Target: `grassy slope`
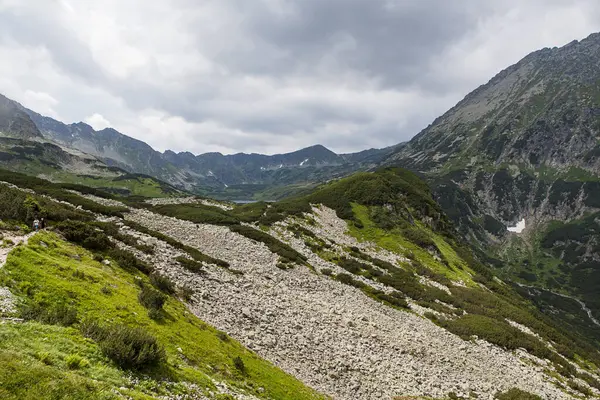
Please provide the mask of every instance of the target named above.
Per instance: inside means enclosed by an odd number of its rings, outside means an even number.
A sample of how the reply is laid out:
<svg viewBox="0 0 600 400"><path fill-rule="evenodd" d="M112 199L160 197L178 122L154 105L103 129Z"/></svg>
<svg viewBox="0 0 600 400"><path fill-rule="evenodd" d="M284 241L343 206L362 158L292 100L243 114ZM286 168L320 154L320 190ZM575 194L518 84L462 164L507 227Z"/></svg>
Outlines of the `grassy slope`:
<svg viewBox="0 0 600 400"><path fill-rule="evenodd" d="M101 354L96 343L82 337L78 330L29 322L19 325L0 324L0 359L10 361L0 372L1 385L0 398L63 398L62 394L68 394L67 398L110 398L110 391L126 387L122 392L137 398L147 398L160 393L186 391L181 382L195 383L202 387L213 387L209 377L240 387L262 398L287 399L309 399L322 398L298 381L261 359L231 339L222 340L217 335L218 331L193 316L179 300L170 297L164 307L168 315L162 322L156 322L148 317L146 310L137 302L138 289L134 276L115 265L108 266L94 261L86 250L63 241L52 233L40 233L31 239L29 245L17 248L10 254L1 276L16 293L28 292L36 300L45 299L49 301L68 299L76 308L80 318L98 319L103 322L120 323L142 327L156 336L167 352L167 365L159 371L151 371L156 378L167 377L176 384L159 383L151 378L132 385L127 378L128 373L117 368ZM79 354L90 364L78 370L69 370L64 361L70 354ZM240 356L248 372L244 376L233 367L233 358ZM40 381L35 390L22 383ZM74 277L74 271L82 272L86 278ZM103 294L102 287L110 287L111 294ZM51 365L44 364L39 358L50 360ZM44 241L49 247L42 247L39 241ZM81 262L72 257L77 254L81 257Z"/></svg>
<svg viewBox="0 0 600 400"><path fill-rule="evenodd" d="M353 204L353 210L356 218L359 220L363 227L359 229L353 224L349 224L349 233L353 236L360 240L364 240L373 242L385 249L397 254L404 255L411 253L425 266L429 268L434 272L444 274L450 279L454 281L472 282L472 271L467 267L465 262L461 259L443 237L421 226L417 229L424 231L428 236L432 237L438 248L449 262L450 267L443 265L433 257L430 253L406 239L398 229L386 230L379 228L369 217L369 211L368 207L357 204Z"/></svg>
<svg viewBox="0 0 600 400"><path fill-rule="evenodd" d="M170 197L172 194L164 191L159 182L154 179L143 177L124 179L119 179L100 177L85 176L62 173L51 175L53 180L68 183L78 184L101 189L124 191L128 191L130 195L154 198Z"/></svg>

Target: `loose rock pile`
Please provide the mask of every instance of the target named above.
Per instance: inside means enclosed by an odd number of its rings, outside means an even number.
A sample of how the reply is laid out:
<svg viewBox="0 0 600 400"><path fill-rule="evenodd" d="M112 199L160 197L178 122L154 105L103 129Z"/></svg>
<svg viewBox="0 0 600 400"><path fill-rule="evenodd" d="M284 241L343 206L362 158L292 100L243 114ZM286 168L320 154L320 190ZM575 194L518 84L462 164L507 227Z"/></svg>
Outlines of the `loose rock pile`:
<svg viewBox="0 0 600 400"><path fill-rule="evenodd" d="M226 210L231 210L232 206L228 205L228 204L208 199L202 199L195 197L186 197L180 198L174 197L176 198L155 198L147 200L146 202L153 205L161 205L184 204L201 204L209 206L217 207Z"/></svg>
<svg viewBox="0 0 600 400"><path fill-rule="evenodd" d="M534 364L520 352L507 352L484 341L466 342L418 315L389 308L369 298L359 290L342 284L304 267L283 271L276 267L278 256L270 252L264 244L250 240L223 227L202 225L154 214L146 210L132 210L126 218L168 235L209 255L228 261L233 269L242 271L243 276L215 266L208 267L205 275L192 274L170 260L158 258L154 265L179 285L192 288L195 293L191 309L200 318L226 332L259 354L318 390L331 395L336 399L383 399L401 395L442 397L452 391L460 395L474 392L482 399L491 399L497 391L517 387L536 393L547 399L568 399L572 398L554 386L547 375L543 374L544 363ZM319 224L336 243L360 245L344 233L343 224L331 210L322 210L316 216ZM292 246L307 256L317 271L335 266L317 257L298 240L287 238ZM387 259L398 256L378 252L378 258Z"/></svg>

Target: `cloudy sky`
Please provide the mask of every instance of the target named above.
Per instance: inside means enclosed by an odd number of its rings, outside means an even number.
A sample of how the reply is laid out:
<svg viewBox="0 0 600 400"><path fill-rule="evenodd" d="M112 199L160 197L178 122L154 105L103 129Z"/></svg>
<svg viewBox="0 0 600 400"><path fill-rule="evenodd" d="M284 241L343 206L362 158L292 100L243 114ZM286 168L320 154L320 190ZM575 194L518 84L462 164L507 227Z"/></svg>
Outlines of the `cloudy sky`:
<svg viewBox="0 0 600 400"><path fill-rule="evenodd" d="M560 46L600 30L600 4L595 0L121 0L0 0L0 92L36 111L69 123L83 120L98 129L109 126L152 145L157 150L277 153L321 143L340 153L390 145L409 139L472 90L506 67L538 48Z"/></svg>

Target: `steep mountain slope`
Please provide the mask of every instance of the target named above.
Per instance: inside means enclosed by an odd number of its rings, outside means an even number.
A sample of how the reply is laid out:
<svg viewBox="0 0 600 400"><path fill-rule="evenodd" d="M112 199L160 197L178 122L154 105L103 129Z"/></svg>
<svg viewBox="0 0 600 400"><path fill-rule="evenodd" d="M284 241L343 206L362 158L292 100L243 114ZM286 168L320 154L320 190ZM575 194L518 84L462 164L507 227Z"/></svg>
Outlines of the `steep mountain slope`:
<svg viewBox="0 0 600 400"><path fill-rule="evenodd" d="M564 174L574 166L593 173L600 172L598 133L600 112L600 77L599 66L600 34L595 34L580 42L575 41L561 48L545 49L532 53L516 64L501 72L489 82L476 90L418 135L402 150L391 156L390 160L411 160L415 168L426 171L471 167L491 164L496 166L506 163L515 164L534 171L542 165Z"/></svg>
<svg viewBox="0 0 600 400"><path fill-rule="evenodd" d="M474 91L386 160L385 164L402 165L425 174L435 185L435 195L463 234L491 255L508 261L508 266L500 271L506 276L526 284L574 295L588 304L596 318L600 317L600 307L595 294L600 289L598 269L600 258L598 219L592 215L600 211L600 51L600 34L594 34L579 42L575 41L563 47L536 51L500 73L487 83ZM516 227L520 221L526 229L517 236L507 231L507 227ZM555 296L553 301L557 304L563 300Z"/></svg>
<svg viewBox="0 0 600 400"><path fill-rule="evenodd" d="M14 137L24 139L43 139L43 137L33 122L23 110L14 102L0 94L0 132L3 136Z"/></svg>
<svg viewBox="0 0 600 400"><path fill-rule="evenodd" d="M240 154L226 155L218 153L208 153L197 155L187 152L176 153L168 150L163 153L157 152L145 143L122 134L112 129L97 131L85 123L67 125L17 105L31 117L44 136L63 145L98 157L109 165L115 165L128 171L153 176L185 189L218 197L233 198L237 196L247 199L265 190L280 187L282 192L288 194L330 179L347 175L359 169L364 169L375 164L395 148L373 149L353 154L338 155L321 145L313 146L290 153L267 156L258 154Z"/></svg>
<svg viewBox="0 0 600 400"><path fill-rule="evenodd" d="M576 399L579 395L600 396L598 340L581 335L550 316L545 316L473 258L423 181L406 170L387 169L372 173L363 173L321 186L310 194L270 205L263 203L238 206L172 199L123 204L108 194L79 188L89 194L68 193L67 201L83 206L77 208L0 184L0 193L0 213L5 229L17 223L29 224L36 213L44 215L53 231L29 237L29 244L13 250L4 269L0 270L0 301L2 317L25 318L23 322L0 324L0 377L9 387L0 386L0 393L11 399L32 393L21 382L37 377L39 399L71 392L81 396L108 392L107 397L230 399L296 399L323 398L298 382L303 382L336 399L378 399L409 395L440 399L493 398L501 391L523 399L527 391L546 399ZM129 338L147 343L150 351L141 364L126 355ZM131 327L142 327L145 334L118 335ZM294 379L265 362L262 357L291 375ZM50 196L66 194L52 189ZM200 320L226 332L218 332Z"/></svg>
<svg viewBox="0 0 600 400"><path fill-rule="evenodd" d="M313 400L325 398L248 350L226 334L213 328L190 313L184 302L191 294L186 288L176 285L158 273L154 262L162 257L198 257L198 251L190 255L140 233L127 234L112 225L96 221L97 215L64 203L0 183L0 230L4 236L0 258L0 398L5 399L182 399L266 399ZM44 216L50 227L49 231L23 235L35 214ZM116 214L116 207L99 205L72 193L70 199L102 213ZM143 251L147 263L134 256L131 249ZM218 261L199 254L210 263Z"/></svg>
<svg viewBox="0 0 600 400"><path fill-rule="evenodd" d="M237 277L229 280L222 272L209 270L204 277L184 276L164 263L165 272L173 279L201 290L192 310L314 387L341 399L379 399L403 394L443 396L450 392L469 393L486 396L516 386L549 398L561 398L580 383L579 378L591 380L564 358L577 359L576 353L595 358L598 354L599 327L581 335L564 321L541 313L475 259L467 245L458 238L448 218L432 198L429 187L417 177L405 171L392 169L358 174L317 188L313 193L271 204L259 203L224 209L197 203L175 204L171 201L130 211L125 217L136 230L144 226L229 262ZM515 355L568 377L557 380L558 392L542 383L548 378L515 364ZM467 340L476 334L480 340L468 345L447 332ZM553 344L552 350L536 341ZM526 348L530 355L525 355L517 348ZM431 322L414 316L424 314ZM485 372L476 366L486 365ZM487 342L495 344L486 350Z"/></svg>
<svg viewBox="0 0 600 400"><path fill-rule="evenodd" d="M124 195L134 195L152 197L158 197L178 194L179 190L150 176L129 173L123 169L106 164L94 156L73 148L58 143L43 136L22 106L4 96L0 96L0 161L2 168L27 174L33 176L46 178L54 181L98 187Z"/></svg>

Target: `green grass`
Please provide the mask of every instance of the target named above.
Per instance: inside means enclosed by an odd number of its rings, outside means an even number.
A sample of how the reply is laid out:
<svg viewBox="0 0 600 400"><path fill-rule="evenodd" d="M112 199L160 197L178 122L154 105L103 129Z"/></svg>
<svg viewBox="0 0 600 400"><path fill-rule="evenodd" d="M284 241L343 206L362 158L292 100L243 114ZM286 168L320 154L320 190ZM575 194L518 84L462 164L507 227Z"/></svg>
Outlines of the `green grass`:
<svg viewBox="0 0 600 400"><path fill-rule="evenodd" d="M355 217L363 228L358 228L355 223L349 222L348 225L350 234L361 241L370 241L375 243L380 247L396 254L412 257L434 272L442 274L454 281L461 280L466 283L472 283L473 281L468 268L465 263L456 253L450 245L445 241L443 237L421 227L416 228L426 231L427 235L431 236L437 247L450 264L450 268L438 261L427 251L406 239L401 233L400 229L385 230L379 227L369 218L369 208L363 205L353 204L352 207Z"/></svg>
<svg viewBox="0 0 600 400"><path fill-rule="evenodd" d="M95 188L103 189L107 191L124 192L128 192L128 195L155 198L170 197L174 193L165 191L163 185L155 179L149 177L135 176L120 178L92 176L78 175L66 173L58 173L51 175L53 179L60 182L77 184Z"/></svg>
<svg viewBox="0 0 600 400"><path fill-rule="evenodd" d="M174 382L192 382L204 387L213 387L208 377L227 382L262 398L289 399L312 399L323 398L296 380L244 348L234 340L219 338L219 332L189 313L185 305L173 296L169 296L164 306L164 317L158 321L152 320L145 309L138 301L139 286L135 279L148 280L145 276L124 271L114 261L110 266L94 261L91 253L79 247L63 241L56 234L43 232L33 237L28 245L18 247L11 252L1 274L0 279L27 302L49 303L66 302L77 310L78 320L96 320L105 324L123 324L142 328L156 337L165 348L167 356L166 364L147 373L157 379L164 378ZM10 375L13 382L35 380L35 374L42 374L53 390L38 393L37 398L62 398L59 393L66 393L74 386L89 387L89 393L98 394L103 387L120 388L126 380L126 373L118 369L101 354L94 342L84 338L77 329L29 323L22 325L0 325L0 348L5 349L0 355L11 359L17 376ZM144 385L160 387L166 385L153 381L133 386L130 391L135 399L154 394ZM89 362L89 366L76 370L68 370L65 359L72 354L78 354ZM16 384L7 388L9 397L18 398L23 389ZM35 360L35 355L49 352L52 366ZM237 356L243 361L247 373L241 374L234 366L233 361ZM73 398L89 398L74 391ZM49 247L42 247L39 242L44 241ZM64 389L60 389L59 381L66 385ZM107 286L111 288L108 294L103 288ZM79 255L80 261L73 258L75 254Z"/></svg>

